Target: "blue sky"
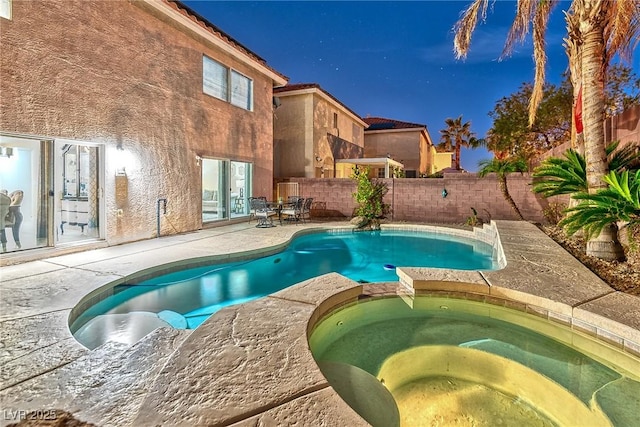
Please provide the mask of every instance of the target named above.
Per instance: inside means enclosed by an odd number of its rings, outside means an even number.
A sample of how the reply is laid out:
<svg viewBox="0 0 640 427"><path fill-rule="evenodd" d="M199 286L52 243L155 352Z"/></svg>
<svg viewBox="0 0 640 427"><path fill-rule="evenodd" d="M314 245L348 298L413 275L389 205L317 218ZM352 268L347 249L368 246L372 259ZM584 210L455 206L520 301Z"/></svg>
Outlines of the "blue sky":
<svg viewBox="0 0 640 427"><path fill-rule="evenodd" d="M481 138L491 126L490 112L498 100L517 91L521 84L533 80L532 46L529 40L518 46L511 56L500 60L504 42L515 12L515 1L494 1L484 24L479 23L473 38L470 52L466 60L456 60L453 51L453 26L470 1L296 1L290 2L268 1L217 1L191 0L184 3L261 57L272 67L289 78L291 83L317 83L361 116L378 116L427 125L434 143L438 143L445 119L461 116ZM568 8L571 2L563 2L553 13L547 37L548 50L547 81L558 84L568 64L561 41L566 34L562 9ZM462 150L462 167L476 172L478 160L492 158L486 150ZM637 74L640 64L636 56L633 65Z"/></svg>

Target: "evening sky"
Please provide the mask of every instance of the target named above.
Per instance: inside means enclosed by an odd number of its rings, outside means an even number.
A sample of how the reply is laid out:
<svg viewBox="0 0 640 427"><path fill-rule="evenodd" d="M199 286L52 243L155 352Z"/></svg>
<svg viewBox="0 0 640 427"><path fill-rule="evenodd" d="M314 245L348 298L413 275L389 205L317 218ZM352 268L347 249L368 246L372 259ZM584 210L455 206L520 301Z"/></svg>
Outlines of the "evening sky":
<svg viewBox="0 0 640 427"><path fill-rule="evenodd" d="M469 1L291 1L216 1L192 0L183 2L216 26L265 60L271 67L288 77L290 83L316 83L362 117L382 117L426 125L433 140L437 145L446 119L462 116L479 138L483 136L493 123L488 115L498 100L517 91L523 82L533 82L534 68L530 38L518 46L510 57L501 58L504 43L515 12L515 1L497 1L492 3L485 23L479 23L473 38L469 55L465 60L456 60L453 51L453 27ZM571 2L563 2L553 13L547 36L547 81L558 84L568 65L562 42L566 32L562 10L568 8ZM462 168L476 172L478 161L493 157L485 150L462 150ZM636 56L631 64L637 74L640 69L640 60Z"/></svg>

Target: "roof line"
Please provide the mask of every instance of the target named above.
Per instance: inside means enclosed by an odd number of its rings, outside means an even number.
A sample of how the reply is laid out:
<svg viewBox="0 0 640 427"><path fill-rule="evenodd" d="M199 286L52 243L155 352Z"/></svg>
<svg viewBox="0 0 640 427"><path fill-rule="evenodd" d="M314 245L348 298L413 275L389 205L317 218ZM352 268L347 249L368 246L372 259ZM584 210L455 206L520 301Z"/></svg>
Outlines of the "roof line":
<svg viewBox="0 0 640 427"><path fill-rule="evenodd" d="M207 19L179 0L164 0L162 2L168 5L173 9L179 12L195 24L201 27L232 48L236 49L249 58L276 75L286 82L288 77L271 67L264 58L261 57L212 23ZM146 0L147 3L154 0Z"/></svg>
<svg viewBox="0 0 640 427"><path fill-rule="evenodd" d="M368 125L360 115L355 112L334 96L330 93L324 89L317 83L298 83L294 84L288 84L284 86L274 88L274 96L284 93L289 92L302 91L312 89L316 89L335 102L346 110L362 122L363 121L365 129Z"/></svg>

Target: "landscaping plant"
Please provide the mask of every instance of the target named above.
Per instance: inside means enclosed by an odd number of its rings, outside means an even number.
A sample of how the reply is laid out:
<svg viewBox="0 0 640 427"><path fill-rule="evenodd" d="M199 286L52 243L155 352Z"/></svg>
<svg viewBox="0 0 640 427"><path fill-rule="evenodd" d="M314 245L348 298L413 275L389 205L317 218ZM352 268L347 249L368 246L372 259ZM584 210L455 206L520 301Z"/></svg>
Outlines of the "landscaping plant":
<svg viewBox="0 0 640 427"><path fill-rule="evenodd" d="M359 228L369 227L375 229L379 229L380 219L385 218L390 210L390 205L383 202L383 198L388 191L388 186L383 182L369 177L369 167L354 167L352 178L357 182L357 188L353 196L357 204L354 214L358 219L357 224Z"/></svg>

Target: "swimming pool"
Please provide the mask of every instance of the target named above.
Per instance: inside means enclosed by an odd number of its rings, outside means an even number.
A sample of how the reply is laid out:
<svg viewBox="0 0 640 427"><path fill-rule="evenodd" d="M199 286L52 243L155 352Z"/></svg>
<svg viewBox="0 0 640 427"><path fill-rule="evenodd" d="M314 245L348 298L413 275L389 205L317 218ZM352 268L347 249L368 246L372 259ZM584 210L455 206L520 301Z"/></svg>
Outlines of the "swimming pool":
<svg viewBox="0 0 640 427"><path fill-rule="evenodd" d="M640 361L617 348L549 320L504 307L480 302L450 298L417 296L411 307L398 297L366 299L332 311L313 327L309 337L311 350L322 371L337 392L363 417L374 426L465 425L488 426L502 425L571 426L628 426L636 424L640 389Z"/></svg>
<svg viewBox="0 0 640 427"><path fill-rule="evenodd" d="M273 255L253 259L175 271L137 283L119 285L111 290L112 294L81 313L71 325L71 330L77 340L89 348L94 348L110 339L131 344L157 327L195 328L221 308L267 295L308 279L330 272L336 272L361 283L397 281L395 266L430 267L466 270L491 270L497 268L493 245L468 237L431 232L388 230L373 232L354 232L350 230L334 230L295 237L283 251Z"/></svg>

